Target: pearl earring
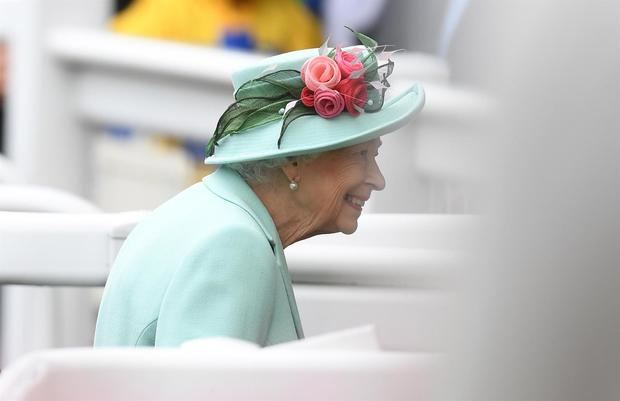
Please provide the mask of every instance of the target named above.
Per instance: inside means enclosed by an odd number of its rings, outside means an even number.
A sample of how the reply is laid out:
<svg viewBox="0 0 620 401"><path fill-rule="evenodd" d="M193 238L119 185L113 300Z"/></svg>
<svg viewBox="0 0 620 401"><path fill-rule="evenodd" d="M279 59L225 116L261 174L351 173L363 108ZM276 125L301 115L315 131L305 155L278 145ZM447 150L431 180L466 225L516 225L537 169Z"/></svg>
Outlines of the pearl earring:
<svg viewBox="0 0 620 401"><path fill-rule="evenodd" d="M298 183L294 180L291 180L289 184L289 187L291 191L297 191L297 190L299 187Z"/></svg>

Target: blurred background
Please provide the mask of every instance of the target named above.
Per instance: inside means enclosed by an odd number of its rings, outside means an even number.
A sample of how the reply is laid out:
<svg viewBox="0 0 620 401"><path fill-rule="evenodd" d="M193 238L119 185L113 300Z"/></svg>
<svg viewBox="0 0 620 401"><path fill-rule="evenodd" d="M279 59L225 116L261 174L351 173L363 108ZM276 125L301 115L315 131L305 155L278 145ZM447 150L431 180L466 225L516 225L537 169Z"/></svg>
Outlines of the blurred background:
<svg viewBox="0 0 620 401"><path fill-rule="evenodd" d="M106 212L154 207L207 173L203 164L204 148L217 117L231 100L228 76L235 67L256 57L303 48L318 47L329 37L331 45L355 45L354 36L343 26L351 26L374 37L381 43L406 52L397 54L396 83L416 80L439 86L430 96L454 99L440 104L437 113L446 113L442 105L454 101L476 109L475 93L443 90L452 87L451 72L446 61L449 46L466 2L445 0L433 2L423 1L176 1L95 2L88 7L90 21L67 15L72 6L61 1L31 12L39 14L37 32L28 34L23 26L14 26L15 40L7 42L12 19L6 17L1 60L3 77L12 76L11 82L1 80L5 98L2 148L22 182L59 187L84 196ZM393 162L383 163L389 183L389 190L378 195L371 206L375 212L462 213L475 208L474 184L451 173L438 156L415 158L418 141L443 148L457 145L437 142L459 140L442 128L442 139L430 134L417 137L417 127L411 126L397 139L388 139L382 159ZM73 35L65 30L51 34L57 25L67 27L69 20L76 26L105 29L117 35L112 37ZM211 58L223 55L215 73L210 73L213 67L201 69ZM179 92L183 84L202 88L200 93ZM7 8L27 8L15 0L2 0ZM34 120L28 118L39 107L50 111ZM79 70L86 66L107 70L96 74ZM224 49L229 52L200 52L199 48ZM48 54L35 54L33 48L47 47ZM64 133L51 136L42 132L50 129ZM61 102L57 99L60 93L71 95ZM129 39L153 39L145 43ZM49 94L41 96L43 85ZM76 133L89 130L88 136ZM33 74L42 76L35 81Z"/></svg>
<svg viewBox="0 0 620 401"><path fill-rule="evenodd" d="M0 164L0 207L4 210L83 212L151 209L210 172L202 163L205 145L220 114L232 100L230 73L241 65L274 53L321 45L329 36L331 46L355 44L344 24L404 51L395 54L394 91L411 81L420 81L426 89L426 108L415 121L384 139L379 162L388 183L385 191L375 194L365 209L366 214L408 215L406 248L435 252L423 256L429 265L412 259L407 266L417 280L400 284L398 298L393 283L378 293L356 292L385 320L391 349L446 353L448 362L439 378L437 399L619 400L620 267L620 185L618 120L620 55L620 4L616 1L354 0L221 0L139 0L118 2L103 0L0 0L0 93L3 121ZM98 303L98 290L3 287L1 356L4 365L30 349L89 344ZM17 186L53 188L63 193L48 196L5 196ZM339 317L313 318L309 311L305 322L334 329ZM387 263L375 267L378 282L394 272ZM458 258L444 262L458 248Z"/></svg>

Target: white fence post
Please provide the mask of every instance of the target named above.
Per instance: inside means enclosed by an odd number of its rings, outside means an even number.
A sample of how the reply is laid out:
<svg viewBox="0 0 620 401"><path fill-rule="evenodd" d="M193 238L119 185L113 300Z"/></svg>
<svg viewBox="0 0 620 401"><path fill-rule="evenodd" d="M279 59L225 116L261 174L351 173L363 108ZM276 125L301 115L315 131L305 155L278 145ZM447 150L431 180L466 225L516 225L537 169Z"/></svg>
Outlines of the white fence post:
<svg viewBox="0 0 620 401"><path fill-rule="evenodd" d="M83 194L88 175L84 168L87 164L89 136L84 134L86 127L75 118L76 114L71 112L72 105L70 101L71 88L61 65L46 48L49 34L53 29L66 25L88 27L102 27L110 12L110 0L20 0L15 3L11 38L9 42L9 72L11 76L8 91L10 101L7 106L7 154L27 183L48 185Z"/></svg>

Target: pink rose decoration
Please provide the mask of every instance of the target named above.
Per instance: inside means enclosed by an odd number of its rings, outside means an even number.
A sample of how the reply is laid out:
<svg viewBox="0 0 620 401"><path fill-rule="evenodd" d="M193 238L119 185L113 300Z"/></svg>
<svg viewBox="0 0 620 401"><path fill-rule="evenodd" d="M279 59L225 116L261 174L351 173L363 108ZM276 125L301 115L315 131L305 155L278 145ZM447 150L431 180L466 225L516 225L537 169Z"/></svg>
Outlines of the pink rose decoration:
<svg viewBox="0 0 620 401"><path fill-rule="evenodd" d="M345 102L341 94L337 91L329 88L322 87L314 92L314 108L319 115L324 118L332 118L338 116L343 110L345 106Z"/></svg>
<svg viewBox="0 0 620 401"><path fill-rule="evenodd" d="M337 48L335 56L335 60L341 72L342 78L347 78L353 72L364 68L363 63L352 53Z"/></svg>
<svg viewBox="0 0 620 401"><path fill-rule="evenodd" d="M309 89L308 87L304 87L301 92L301 101L305 106L310 107L314 107L314 92Z"/></svg>
<svg viewBox="0 0 620 401"><path fill-rule="evenodd" d="M337 85L341 78L341 73L339 68L335 61L326 56L316 56L306 61L301 68L301 78L309 89L315 92L322 85L328 88L332 88Z"/></svg>
<svg viewBox="0 0 620 401"><path fill-rule="evenodd" d="M351 115L356 116L360 114L360 113L355 106L362 108L366 104L368 97L367 86L363 79L355 79L345 78L337 85L336 90L340 92L344 99L345 106L347 110Z"/></svg>

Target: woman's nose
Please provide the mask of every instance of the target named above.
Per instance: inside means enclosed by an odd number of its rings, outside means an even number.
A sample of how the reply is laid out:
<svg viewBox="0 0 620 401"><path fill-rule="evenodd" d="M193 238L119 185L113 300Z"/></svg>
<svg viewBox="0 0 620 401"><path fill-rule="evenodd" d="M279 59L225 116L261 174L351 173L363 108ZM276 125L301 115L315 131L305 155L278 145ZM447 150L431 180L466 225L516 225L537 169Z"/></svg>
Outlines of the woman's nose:
<svg viewBox="0 0 620 401"><path fill-rule="evenodd" d="M379 191L383 190L385 187L385 180L375 159L370 163L367 178L367 182L372 186L374 190Z"/></svg>

